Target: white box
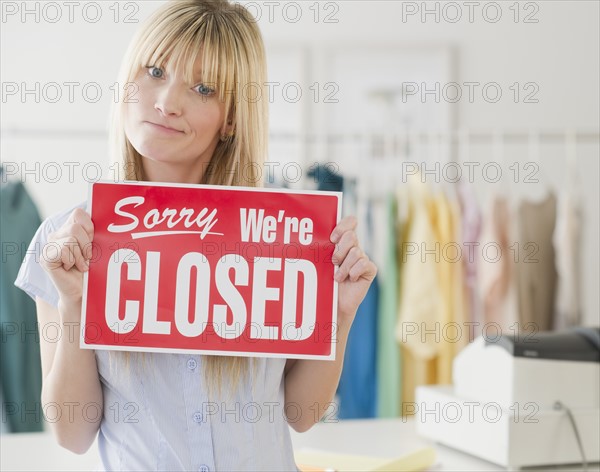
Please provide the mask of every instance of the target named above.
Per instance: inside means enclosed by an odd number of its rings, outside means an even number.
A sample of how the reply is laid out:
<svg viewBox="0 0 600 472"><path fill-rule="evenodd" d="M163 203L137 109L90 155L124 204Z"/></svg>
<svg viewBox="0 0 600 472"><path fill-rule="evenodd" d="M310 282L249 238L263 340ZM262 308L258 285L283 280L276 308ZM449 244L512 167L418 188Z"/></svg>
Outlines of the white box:
<svg viewBox="0 0 600 472"><path fill-rule="evenodd" d="M423 386L416 389L416 414L417 432L422 436L505 467L518 468L529 466L538 466L581 463L582 458L573 428L565 411L539 407L535 402L515 403L508 408L503 408L498 402L467 399L458 397L451 386ZM600 462L600 410L596 408L571 408L580 434L587 462Z"/></svg>

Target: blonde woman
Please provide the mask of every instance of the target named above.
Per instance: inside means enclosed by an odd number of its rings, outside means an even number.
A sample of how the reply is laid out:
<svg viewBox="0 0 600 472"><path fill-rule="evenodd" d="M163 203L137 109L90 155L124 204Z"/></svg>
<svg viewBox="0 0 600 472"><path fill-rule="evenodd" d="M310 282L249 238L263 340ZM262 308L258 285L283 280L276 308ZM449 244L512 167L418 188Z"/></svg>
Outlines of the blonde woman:
<svg viewBox="0 0 600 472"><path fill-rule="evenodd" d="M97 435L103 470L254 470L296 470L289 430L306 431L322 417L338 386L347 338L355 313L377 271L357 244L354 217L341 220L330 237L337 244L333 259L338 268L339 292L336 361L327 361L119 352L80 350L77 336L81 315L83 273L88 269L95 229L83 202L45 220L35 236L16 283L36 300L40 330L59 321L64 329L59 340L41 338L43 382L42 405L53 404L63 412L50 426L60 446L80 454L88 450ZM224 1L183 0L166 3L153 15L134 38L123 63L120 80L129 92L115 108L111 133L113 159L122 163L123 179L179 183L257 186L258 176L250 172L264 161L267 143L267 101L239 94L245 84L266 84L264 45L255 21L242 6ZM39 247L46 249L40 261L33 255Z"/></svg>

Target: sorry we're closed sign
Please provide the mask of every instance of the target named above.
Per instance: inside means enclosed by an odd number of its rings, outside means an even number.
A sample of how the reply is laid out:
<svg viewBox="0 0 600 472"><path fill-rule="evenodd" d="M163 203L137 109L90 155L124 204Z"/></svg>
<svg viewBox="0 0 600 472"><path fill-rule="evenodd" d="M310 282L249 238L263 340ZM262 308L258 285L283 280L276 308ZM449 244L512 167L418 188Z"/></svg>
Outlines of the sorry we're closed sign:
<svg viewBox="0 0 600 472"><path fill-rule="evenodd" d="M331 258L335 247L328 239L341 215L341 194L333 192L301 192L282 190L138 182L134 183L99 182L91 184L88 208L94 224L93 257L84 281L81 346L85 348L165 352L191 352L209 354L334 359L337 290Z"/></svg>

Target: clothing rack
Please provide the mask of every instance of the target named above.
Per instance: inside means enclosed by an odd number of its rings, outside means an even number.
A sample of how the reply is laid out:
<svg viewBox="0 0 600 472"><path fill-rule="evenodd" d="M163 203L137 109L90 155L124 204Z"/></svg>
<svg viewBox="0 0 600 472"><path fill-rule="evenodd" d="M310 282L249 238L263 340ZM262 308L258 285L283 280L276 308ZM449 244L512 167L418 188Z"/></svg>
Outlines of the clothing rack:
<svg viewBox="0 0 600 472"><path fill-rule="evenodd" d="M342 155L345 163L349 155L353 164L366 157L380 162L383 171L386 165L394 167L400 157L413 156L413 150L427 149L427 160L435 160L443 162L463 162L469 155L470 146L485 143L492 144L494 160L502 162L505 144L524 143L529 146L528 154L538 163L541 144L550 143L564 143L566 160L568 174L572 174L577 164L577 146L584 144L600 144L600 130L592 128L504 129L474 129L460 128L453 130L404 130L394 133L389 132L309 133L279 132L275 131L270 134L270 143L274 151L271 159L279 154L284 155L288 152L285 147L294 146L292 153L303 167L308 168L316 162L327 162L336 161L336 156ZM91 129L59 128L55 129L43 127L29 128L14 126L0 127L0 133L3 139L11 138L22 139L66 139L105 140L108 136L107 130ZM341 152L338 146L342 146Z"/></svg>
<svg viewBox="0 0 600 472"><path fill-rule="evenodd" d="M567 128L563 130L541 130L533 129L529 131L509 130L493 130L489 131L483 130L429 131L416 131L393 133L349 133L311 134L303 135L292 133L277 133L271 134L271 139L288 140L294 140L303 139L309 142L315 142L324 140L332 142L349 139L353 140L366 139L374 136L379 137L393 136L397 138L436 139L447 139L459 141L464 136L476 141L487 141L495 139L499 134L505 141L521 141L530 139L531 135L536 135L542 140L565 140L570 134L580 141L600 141L600 132L596 130L572 129Z"/></svg>
<svg viewBox="0 0 600 472"><path fill-rule="evenodd" d="M458 141L465 137L473 141L489 141L501 136L504 141L522 141L530 139L532 135L537 135L541 141L558 141L568 139L570 135L578 141L587 142L600 142L600 131L593 129L585 129L565 128L564 130L550 129L533 129L528 131L518 130L464 130L458 129L454 131L412 131L395 133L391 135L397 138L414 138L422 140L440 139ZM40 128L1 127L0 134L5 138L23 137L32 138L70 138L74 137L103 139L108 135L107 131L98 129ZM361 140L376 136L383 137L390 136L390 133L339 133L317 134L304 134L280 132L275 132L270 135L270 139L281 141L302 141L310 143L315 142L333 142L345 140Z"/></svg>
<svg viewBox="0 0 600 472"><path fill-rule="evenodd" d="M588 145L597 146L600 142L600 132L596 129L567 128L561 129L463 129L449 131L406 131L395 133L386 132L368 133L343 133L298 135L293 133L275 133L271 135L271 143L283 147L296 144L300 146L302 163L306 168L316 162L337 162L354 174L364 176L370 172L375 172L388 178L399 168L398 164L403 159L433 162L465 162L469 160L471 146L491 145L490 157L497 162L505 162L505 146L523 144L527 146L526 153L533 162L541 163L540 156L542 145L563 146L568 175L574 174L577 166L579 146ZM371 166L363 166L365 159L376 165L376 169Z"/></svg>
<svg viewBox="0 0 600 472"><path fill-rule="evenodd" d="M296 145L297 155L303 168L307 168L315 163L332 161L331 157L336 155L335 146L341 145L357 157L359 152L361 159L366 156L376 159L385 157L394 159L411 154L413 149L425 147L430 151L433 145L437 146L432 153L442 162L458 162L469 155L469 146L484 143L492 143L494 156L497 161L502 161L504 144L528 142L530 155L539 162L540 144L545 143L563 143L565 147L566 162L569 174L573 173L576 166L578 145L586 143L600 143L600 130L591 128L538 129L472 129L460 128L453 130L414 130L395 132L329 133L314 134L310 133L272 132L269 137L271 145ZM0 128L0 133L3 138L40 139L71 139L104 140L108 137L108 131L99 129L49 128L24 128L12 126Z"/></svg>

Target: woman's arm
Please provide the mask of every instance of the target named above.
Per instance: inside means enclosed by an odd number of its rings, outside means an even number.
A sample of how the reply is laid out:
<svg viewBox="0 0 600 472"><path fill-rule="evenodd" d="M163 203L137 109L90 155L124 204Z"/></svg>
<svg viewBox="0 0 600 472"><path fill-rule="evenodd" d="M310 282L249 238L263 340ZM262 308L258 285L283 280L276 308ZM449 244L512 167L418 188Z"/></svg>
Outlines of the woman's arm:
<svg viewBox="0 0 600 472"><path fill-rule="evenodd" d="M41 265L52 280L59 293L58 309L38 298L36 300L39 325L43 380L42 387L42 407L59 444L75 453L81 454L87 451L93 442L103 415L103 396L94 351L79 348L83 284L83 275L88 269L91 257L94 229L90 216L80 208L72 212L66 223L55 232L51 233L42 253Z"/></svg>
<svg viewBox="0 0 600 472"><path fill-rule="evenodd" d="M298 360L291 359L286 362L285 375L285 393L286 411L290 408L290 415L298 413L297 419L291 418L290 425L298 432L306 431L321 419L334 397L342 371L344 356L349 332L358 308L377 272L377 268L360 248L355 231L357 222L353 216L341 220L332 233L331 241L337 245L333 257L333 263L339 266L335 276L338 283L338 307L336 333L336 361Z"/></svg>
<svg viewBox="0 0 600 472"><path fill-rule="evenodd" d="M63 447L77 454L84 454L93 443L102 417L103 397L94 351L79 348L81 303L59 303L58 309L38 298L36 299L40 336L40 347L43 379L41 400L42 410L49 420L50 427L59 444Z"/></svg>
<svg viewBox="0 0 600 472"><path fill-rule="evenodd" d="M289 423L296 432L305 432L321 419L335 395L342 371L344 355L349 329L338 327L335 361L328 361L289 359L286 363L286 369L287 373L285 383L286 412L289 410L292 417Z"/></svg>

